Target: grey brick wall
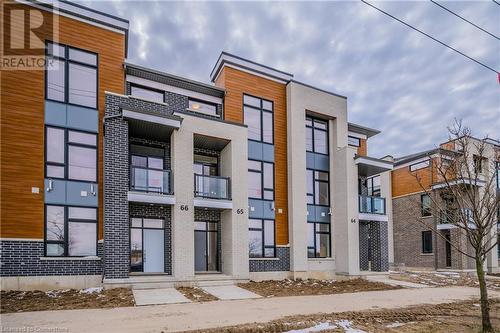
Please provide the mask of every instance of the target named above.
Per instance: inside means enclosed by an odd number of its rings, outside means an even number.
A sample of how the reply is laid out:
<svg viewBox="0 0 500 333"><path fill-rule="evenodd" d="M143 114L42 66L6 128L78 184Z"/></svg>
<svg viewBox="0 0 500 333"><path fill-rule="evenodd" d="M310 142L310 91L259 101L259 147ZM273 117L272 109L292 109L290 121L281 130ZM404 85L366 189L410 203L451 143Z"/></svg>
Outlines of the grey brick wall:
<svg viewBox="0 0 500 333"><path fill-rule="evenodd" d="M102 274L102 263L100 259L90 260L86 259L84 260L76 258L72 259L56 260L41 260L40 258L44 257L44 242L40 241L11 241L4 240L0 242L0 276L43 276L66 275L98 275ZM102 243L98 243L98 256L102 258Z"/></svg>
<svg viewBox="0 0 500 333"><path fill-rule="evenodd" d="M359 226L359 250L360 270L365 271L369 269L369 228L369 222L364 221L360 221Z"/></svg>
<svg viewBox="0 0 500 333"><path fill-rule="evenodd" d="M256 260L250 258L249 263L249 272L260 272L283 271L290 271L290 247L276 247L276 257L280 260L270 260L260 259Z"/></svg>
<svg viewBox="0 0 500 333"><path fill-rule="evenodd" d="M372 260L371 271L384 272L389 270L388 249L388 227L387 222L383 221L371 222L370 232L371 254Z"/></svg>

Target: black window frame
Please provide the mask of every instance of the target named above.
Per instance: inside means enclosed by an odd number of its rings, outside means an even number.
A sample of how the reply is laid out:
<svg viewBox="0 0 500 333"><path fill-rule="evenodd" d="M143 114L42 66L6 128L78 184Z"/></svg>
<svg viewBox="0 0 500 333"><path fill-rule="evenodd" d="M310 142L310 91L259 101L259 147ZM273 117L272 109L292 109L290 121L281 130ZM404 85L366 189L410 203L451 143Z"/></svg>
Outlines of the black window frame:
<svg viewBox="0 0 500 333"><path fill-rule="evenodd" d="M432 254L433 252L433 238L432 231L428 230L424 231L422 231L422 253L425 254ZM430 235L430 239L428 238Z"/></svg>
<svg viewBox="0 0 500 333"><path fill-rule="evenodd" d="M195 112L201 115L211 117L221 118L221 116L218 112L218 107L217 109L218 104L195 98L188 97L188 109L193 112ZM195 109L191 109L190 106L190 102L197 102L203 104L210 105L214 107L215 107L215 114L213 115L197 111Z"/></svg>
<svg viewBox="0 0 500 333"><path fill-rule="evenodd" d="M357 137L349 135L348 134L348 145L353 147L357 147L357 148L361 147L361 139ZM350 142L349 141L351 139L355 139L357 142L357 144L353 144Z"/></svg>
<svg viewBox="0 0 500 333"><path fill-rule="evenodd" d="M138 96L134 96L132 93L133 87L154 92L162 94L162 103L164 103L166 102L165 91L147 86L134 83L130 83L129 88L129 96L136 98L145 99L142 97ZM151 100L147 100L154 103L156 103L156 101Z"/></svg>
<svg viewBox="0 0 500 333"><path fill-rule="evenodd" d="M253 197L249 195L248 197L251 199L255 199L259 200L270 201L270 202L275 200L275 191L276 187L275 180L275 164L274 162L270 162L258 160L249 159L248 161L257 162L255 163L260 163L261 168L260 170L252 169L248 166L248 173L260 173L261 189L261 197ZM268 188L264 186L264 164L268 164L272 166L272 178L273 188ZM266 199L264 193L267 191L272 191L273 197L272 195L272 199Z"/></svg>
<svg viewBox="0 0 500 333"><path fill-rule="evenodd" d="M275 140L274 117L274 103L273 101L256 96L247 93L243 93L242 97L243 113L243 123L246 124L245 121L244 111L245 107L252 109L257 112L259 112L260 126L260 140L252 139L248 138L249 142L250 141L258 142L266 144L274 145ZM263 130L264 118L263 116L264 112L271 114L272 124L272 131L271 142L264 141L264 132ZM249 104L245 104L245 96L250 96L248 97L259 99L260 101L260 108ZM272 107L270 108L273 110L268 110L263 108L264 101L271 103Z"/></svg>
<svg viewBox="0 0 500 333"><path fill-rule="evenodd" d="M276 258L276 220L274 219L251 218L248 219L262 222L261 223L261 228L249 227L249 232L252 231L261 231L262 243L262 256L257 256L251 255L250 250L249 248L249 257L250 259L259 258ZM265 244L265 226L264 228L265 221L272 221L273 223L274 237L274 244L275 245L271 246ZM269 249L273 249L273 256L266 256L266 248Z"/></svg>
<svg viewBox="0 0 500 333"><path fill-rule="evenodd" d="M306 128L311 128L312 132L312 150L307 149L307 143L306 146L306 151L309 152L328 156L329 154L329 146L330 148L329 139L329 127L328 120L321 119L309 116L306 116L305 122L306 130L308 129ZM316 131L321 131L326 132L326 153L318 152L316 151L315 146ZM316 127L315 125L316 123L320 123L326 125L326 129ZM311 125L308 124L308 121L311 121ZM307 134L306 136L306 141L307 139Z"/></svg>
<svg viewBox="0 0 500 333"><path fill-rule="evenodd" d="M79 130L57 126L51 125L46 125L44 130L45 134L44 151L44 177L50 179L71 180L71 181L91 183L97 183L98 181L99 145L99 137L97 133L92 132L83 130ZM75 179L69 177L69 148L70 146L90 149L94 149L96 155L95 162L95 181L89 180ZM47 161L47 133L49 128L51 128L64 131L64 163L59 163ZM74 132L87 134L95 136L96 140L96 145L94 146L86 144L81 143L69 142L69 132ZM56 177L47 175L47 166L51 166L64 167L64 177Z"/></svg>
<svg viewBox="0 0 500 333"><path fill-rule="evenodd" d="M99 110L99 54L95 52L61 43L57 43L49 40L45 41L45 49L46 65L44 77L45 80L44 89L45 100L57 102L95 110ZM86 67L96 69L96 96L95 107L72 103L69 102L69 66L71 63ZM48 98L48 71L47 67L50 62L49 58L64 62L64 101ZM87 63L75 60L71 60L69 56L69 50L71 49L92 54L96 56L96 65L91 65ZM49 44L64 47L64 57L49 54Z"/></svg>
<svg viewBox="0 0 500 333"><path fill-rule="evenodd" d="M314 230L314 234L313 237L314 241L313 246L309 246L309 234L306 236L308 237L307 252L307 257L310 258L330 258L331 256L331 247L332 249L331 242L331 223L319 222L313 222L307 221L308 225L315 225L313 226ZM328 252L326 256L318 256L317 253L318 245L316 241L316 235L322 235L320 234L327 235L328 235ZM318 225L328 225L328 232L324 231L317 231L319 230ZM310 254L309 250L313 250L314 256L310 256ZM309 233L309 229L308 232Z"/></svg>
<svg viewBox="0 0 500 333"><path fill-rule="evenodd" d="M97 256L98 252L98 244L99 232L98 225L99 215L98 208L94 207L74 205L48 204L44 204L44 257L53 257L57 258L66 257L73 257L78 258L92 256ZM69 225L71 222L82 223L94 223L96 230L96 236L95 245L96 253L91 255L85 255L77 256L69 254ZM64 241L48 240L47 237L47 206L59 207L63 207L64 211ZM96 213L96 220L85 219L81 219L69 218L69 208L77 208L94 209ZM63 254L59 256L55 255L47 255L47 244L62 244L64 250Z"/></svg>
<svg viewBox="0 0 500 333"><path fill-rule="evenodd" d="M380 179L380 183L381 182L380 175L376 175L371 177L366 178L366 183L368 194L368 196L380 197L381 195L381 185L382 184L378 185L378 187L374 186L374 179L376 178ZM370 190L371 188L371 192Z"/></svg>
<svg viewBox="0 0 500 333"><path fill-rule="evenodd" d="M144 272L144 229L158 230L162 230L165 232L166 223L166 219L163 217L142 216L138 215L131 215L129 218L129 242L128 246L129 254L129 272ZM132 239L132 229L137 229L141 230L141 240L142 258L141 271L136 270L132 270L132 251L131 246L132 242L131 237ZM152 219L161 220L164 226L161 228L144 227L144 219ZM139 227L132 226L132 219L141 219L141 226ZM166 244L165 239L165 233L164 236L164 245ZM166 267L164 262L164 272Z"/></svg>
<svg viewBox="0 0 500 333"><path fill-rule="evenodd" d="M331 203L330 192L330 175L329 171L310 169L312 168L307 168L306 174L306 178L307 176L307 171L312 171L313 190L313 194L308 192L307 185L306 188L306 199L307 204L317 206L326 207L330 207ZM316 202L316 182L327 183L328 185L328 203L326 204L320 204ZM327 174L328 180L323 180L316 177L316 172L321 172ZM312 203L309 203L307 197L311 197L313 198ZM306 180L306 186L307 184L307 179Z"/></svg>
<svg viewBox="0 0 500 333"><path fill-rule="evenodd" d="M430 217L433 215L432 212L432 202L431 198L429 194L423 193L425 194L421 194L420 199L421 217ZM430 206L428 207L424 207L424 197L428 197L430 201Z"/></svg>

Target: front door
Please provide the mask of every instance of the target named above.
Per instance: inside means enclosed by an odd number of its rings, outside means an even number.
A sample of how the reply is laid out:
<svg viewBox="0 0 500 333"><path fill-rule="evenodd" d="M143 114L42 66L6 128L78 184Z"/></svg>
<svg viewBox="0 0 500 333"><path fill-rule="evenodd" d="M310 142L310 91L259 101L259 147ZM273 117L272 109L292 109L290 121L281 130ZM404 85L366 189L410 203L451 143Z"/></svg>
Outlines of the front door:
<svg viewBox="0 0 500 333"><path fill-rule="evenodd" d="M445 244L446 266L446 267L450 267L452 266L451 253L451 237L449 231L445 234L446 243Z"/></svg>
<svg viewBox="0 0 500 333"><path fill-rule="evenodd" d="M195 222L195 272L219 271L218 258L218 230L217 232L218 223L214 222Z"/></svg>
<svg viewBox="0 0 500 333"><path fill-rule="evenodd" d="M130 231L131 235L130 240L130 272L142 272L159 273L164 272L164 253L165 249L164 244L164 220L152 218L132 218Z"/></svg>

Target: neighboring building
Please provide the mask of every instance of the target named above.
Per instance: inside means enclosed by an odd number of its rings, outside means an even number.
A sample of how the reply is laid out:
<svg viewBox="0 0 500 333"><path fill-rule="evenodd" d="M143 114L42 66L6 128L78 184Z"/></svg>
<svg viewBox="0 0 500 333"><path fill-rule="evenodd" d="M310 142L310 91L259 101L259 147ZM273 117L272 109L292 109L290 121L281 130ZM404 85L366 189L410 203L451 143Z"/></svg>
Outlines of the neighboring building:
<svg viewBox="0 0 500 333"><path fill-rule="evenodd" d="M444 179L438 171L439 167L444 168L455 159L460 152L453 140L440 144L439 148L409 155L395 159L392 174L393 217L395 264L413 268L464 270L475 269L475 262L458 251L452 244L458 247L461 251L472 254L473 250L462 231L447 221L447 217L455 213L446 195ZM485 140L485 148L484 155L486 159L480 163L482 169L478 172L485 173L496 172L496 192L500 190L500 146L498 141L492 140ZM499 268L498 259L500 249L497 248L490 252L487 259L487 267L490 272L497 272ZM477 154L478 139L470 138L469 142L468 155L472 156L470 163L476 163L472 160ZM457 180L450 183L460 185L466 183L475 186L470 180ZM477 187L479 191L485 185L478 181ZM438 209L434 203L438 203L439 207L448 207L444 210ZM438 230L439 236L433 230ZM493 237L497 230L493 230Z"/></svg>
<svg viewBox="0 0 500 333"><path fill-rule="evenodd" d="M358 276L366 271L387 271L393 259L392 243L391 158L377 159L367 156L367 140L380 132L347 122L347 98L293 80L293 75L223 52L211 73L212 85L126 63L128 21L66 2L61 2L59 41L54 43L46 37L47 55L52 67L45 71L9 71L2 74L2 116L1 263L2 289L17 289L95 286L103 283L107 287L137 285L154 287L174 284L221 283L268 278ZM27 5L49 10L35 2Z"/></svg>

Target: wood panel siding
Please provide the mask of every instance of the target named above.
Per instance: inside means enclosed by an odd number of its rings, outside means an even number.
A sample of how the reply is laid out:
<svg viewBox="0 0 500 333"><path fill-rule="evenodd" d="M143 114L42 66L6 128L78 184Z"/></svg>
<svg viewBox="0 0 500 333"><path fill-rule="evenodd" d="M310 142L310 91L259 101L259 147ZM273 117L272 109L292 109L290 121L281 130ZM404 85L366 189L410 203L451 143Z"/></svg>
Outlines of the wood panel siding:
<svg viewBox="0 0 500 333"><path fill-rule="evenodd" d="M276 245L286 245L289 243L288 226L288 218L287 209L288 205L287 182L287 129L286 106L286 87L284 84L229 67L225 67L222 71L215 82L217 86L224 87L226 92L224 111L224 118L233 122L243 123L243 95L244 93L270 100L274 102L274 135L275 157L275 173L276 241ZM278 213L280 208L283 213Z"/></svg>
<svg viewBox="0 0 500 333"><path fill-rule="evenodd" d="M365 139L360 139L360 145L357 150L357 154L360 156L367 156L367 140Z"/></svg>
<svg viewBox="0 0 500 333"><path fill-rule="evenodd" d="M411 172L410 173L409 166L398 168L393 170L391 175L392 185L392 194L393 198L423 191L422 187L428 190L435 181L436 183L435 166L437 162L433 158L431 166Z"/></svg>
<svg viewBox="0 0 500 333"><path fill-rule="evenodd" d="M1 219L0 238L31 238L42 239L44 235L44 114L45 87L44 70L20 70L18 71L2 71L1 76L1 149L0 165L1 175ZM98 107L100 115L98 153L99 213L99 239L102 239L103 204L102 169L102 119L104 112L104 91L124 93L124 75L123 66L125 54L125 35L94 26L83 22L59 16L59 42L65 44L98 53L99 59ZM31 193L32 187L39 187L40 194ZM50 39L46 34L45 38Z"/></svg>

